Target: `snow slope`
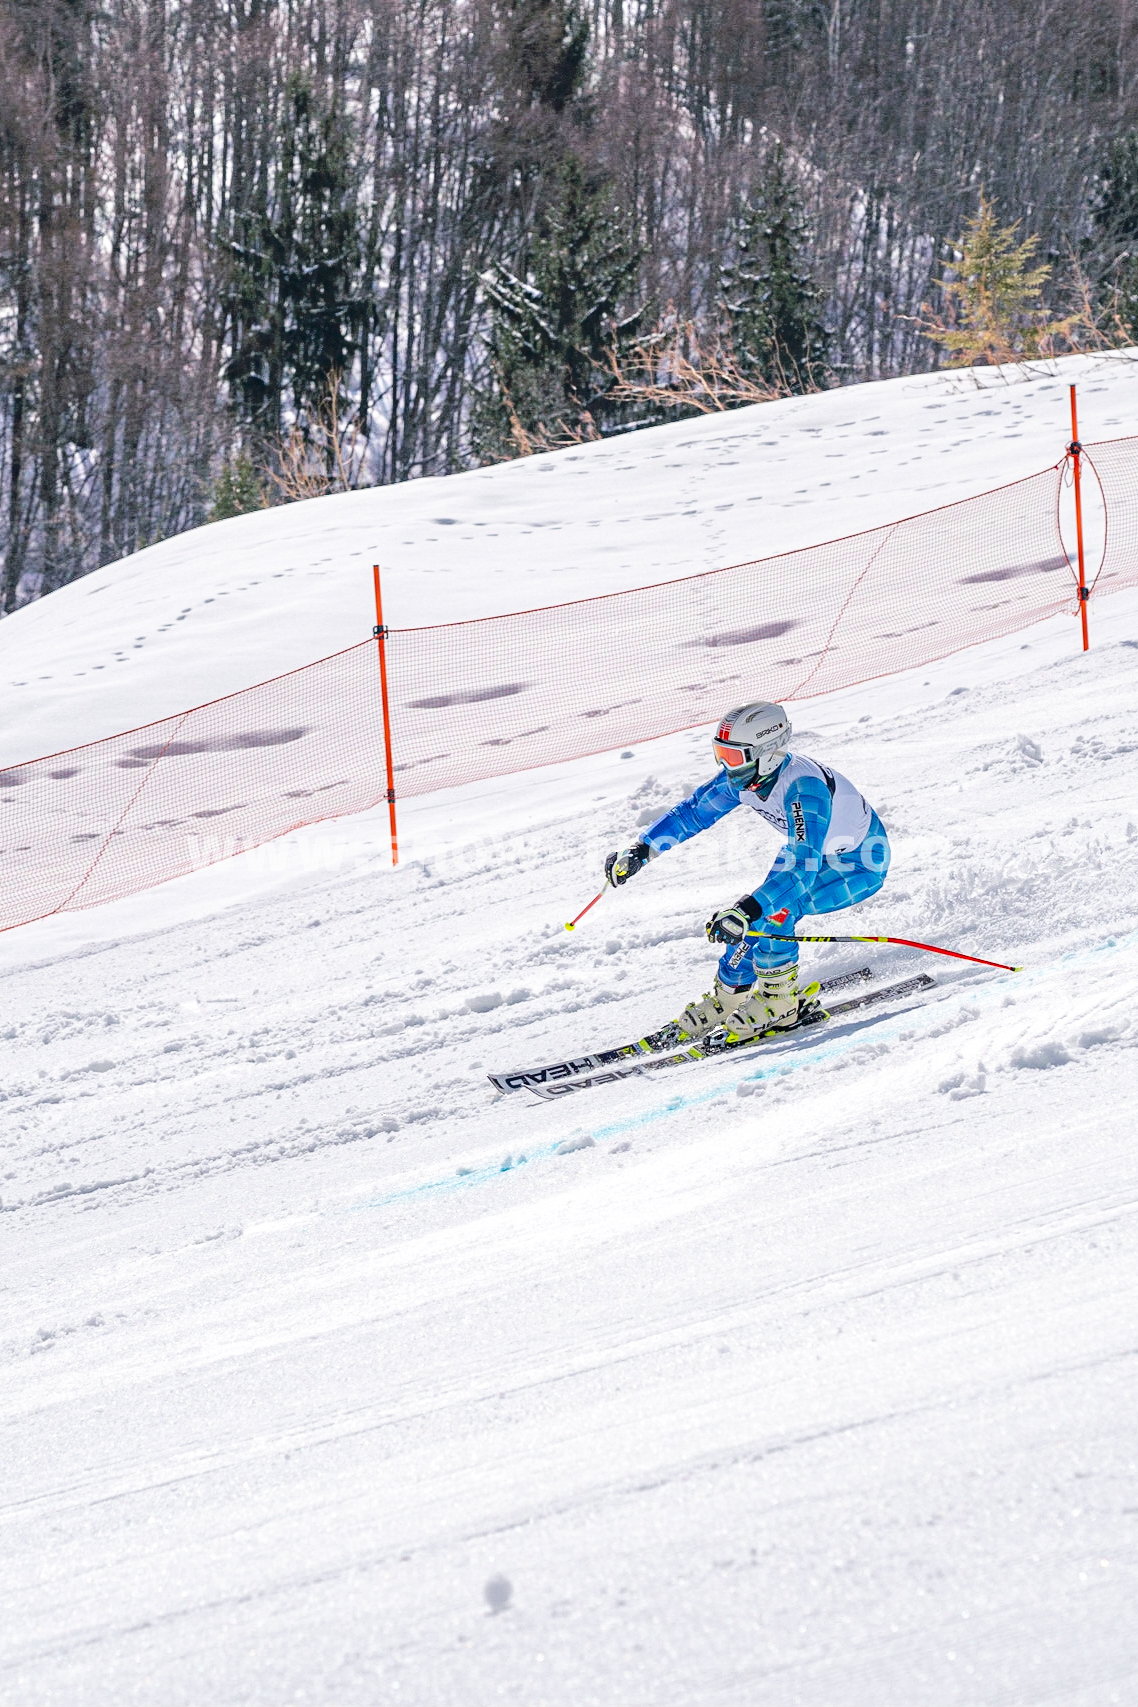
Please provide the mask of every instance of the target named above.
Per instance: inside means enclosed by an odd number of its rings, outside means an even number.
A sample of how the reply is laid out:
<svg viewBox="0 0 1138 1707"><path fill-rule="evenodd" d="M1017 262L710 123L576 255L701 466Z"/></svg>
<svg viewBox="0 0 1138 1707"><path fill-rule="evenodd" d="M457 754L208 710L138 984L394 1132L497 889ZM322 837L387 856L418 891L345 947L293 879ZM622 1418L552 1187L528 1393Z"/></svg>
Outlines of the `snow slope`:
<svg viewBox="0 0 1138 1707"><path fill-rule="evenodd" d="M384 565L386 621L398 627L492 614L660 581L838 537L1032 474L1058 461L1069 437L1068 384L1079 382L1082 436L1089 441L1138 432L1138 351L1056 361L1036 374L942 373L767 404L458 476L369 490L238 518L178 536L86 577L0 623L0 766L26 760L137 726L314 660L369 636L374 622L371 563Z"/></svg>
<svg viewBox="0 0 1138 1707"><path fill-rule="evenodd" d="M567 936L560 923L592 894L603 853L707 771L705 732L418 801L406 810L407 864L387 868L381 815L331 824L125 904L0 938L5 980L0 1438L0 1701L61 1707L412 1703L424 1707L738 1704L742 1707L1129 1707L1138 1694L1138 1174L1131 1111L1138 1078L1137 594L1093 605L1094 651L1082 657L1067 618L919 671L794 708L801 746L853 775L890 825L896 862L883 894L847 917L849 929L923 937L1028 967L1012 976L938 963L932 997L731 1060L623 1083L550 1106L492 1095L482 1074L631 1035L705 987L712 963L700 926L709 909L756 883L778 843L742 814L658 862ZM903 382L839 393L849 420L878 417L900 441L916 394ZM58 594L26 614L29 654L64 671L72 606ZM807 950L811 970L914 970L908 951L836 947ZM671 497L654 433L613 446L657 505ZM915 447L907 509L920 508L950 460ZM858 440L825 533L860 521ZM131 564L108 570L105 609L129 627L136 587ZM1061 409L1060 378L1006 391L1041 415ZM234 620L232 670L266 658ZM586 524L588 489L574 487L563 526ZM453 570L454 597L496 597ZM591 558L574 577L624 570Z"/></svg>

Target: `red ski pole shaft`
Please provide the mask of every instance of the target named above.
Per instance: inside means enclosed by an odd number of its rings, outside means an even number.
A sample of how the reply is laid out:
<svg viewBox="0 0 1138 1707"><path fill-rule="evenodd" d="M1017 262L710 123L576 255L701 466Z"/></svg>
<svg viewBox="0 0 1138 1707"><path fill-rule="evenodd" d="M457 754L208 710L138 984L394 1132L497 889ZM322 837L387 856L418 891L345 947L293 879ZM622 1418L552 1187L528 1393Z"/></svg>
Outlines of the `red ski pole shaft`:
<svg viewBox="0 0 1138 1707"><path fill-rule="evenodd" d="M606 884L602 889L581 911L574 919L566 923L564 928L569 931L573 930L578 922L598 903L610 885Z"/></svg>
<svg viewBox="0 0 1138 1707"><path fill-rule="evenodd" d="M1021 966L1013 966L965 954L945 948L920 942L888 936L847 936L825 935L787 936L753 930L748 935L786 942L804 942L833 943L846 942L891 944L912 947L920 950L1013 972L1026 969Z"/></svg>

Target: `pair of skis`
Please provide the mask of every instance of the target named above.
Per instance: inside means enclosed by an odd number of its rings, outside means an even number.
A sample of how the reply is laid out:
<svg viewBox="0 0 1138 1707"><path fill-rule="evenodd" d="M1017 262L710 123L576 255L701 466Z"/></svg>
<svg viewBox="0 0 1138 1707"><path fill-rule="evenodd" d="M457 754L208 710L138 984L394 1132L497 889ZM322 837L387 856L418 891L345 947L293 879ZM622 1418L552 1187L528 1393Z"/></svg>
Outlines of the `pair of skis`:
<svg viewBox="0 0 1138 1707"><path fill-rule="evenodd" d="M803 1005L796 1026L780 1028L732 1045L716 1039L716 1033L702 1042L669 1047L666 1040L667 1030L618 1047L534 1068L489 1075L491 1083L502 1093L526 1089L541 1100L556 1100L599 1085L702 1059L712 1059L753 1049L824 1021L880 1002L900 999L932 987L935 981L927 973L919 975L833 1003L824 1011L817 1002ZM870 979L869 967L821 983L822 994Z"/></svg>

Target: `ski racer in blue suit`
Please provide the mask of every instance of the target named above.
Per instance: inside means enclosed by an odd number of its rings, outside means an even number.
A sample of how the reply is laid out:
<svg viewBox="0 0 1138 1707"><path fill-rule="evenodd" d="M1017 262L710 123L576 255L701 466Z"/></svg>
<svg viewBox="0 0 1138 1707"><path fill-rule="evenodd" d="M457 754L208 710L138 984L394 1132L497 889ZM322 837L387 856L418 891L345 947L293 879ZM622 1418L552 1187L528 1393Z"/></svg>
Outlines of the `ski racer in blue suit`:
<svg viewBox="0 0 1138 1707"><path fill-rule="evenodd" d="M766 879L753 893L716 912L706 924L708 939L724 947L713 991L686 1008L673 1029L674 1041L699 1040L722 1027L732 1043L769 1031L790 1029L799 1022L801 1006L815 1003L819 986L798 987L798 945L792 939L802 915L831 913L872 896L882 887L889 866L890 846L882 822L851 782L833 770L787 750L792 728L781 705L760 701L732 710L722 721L712 742L720 772L653 823L636 844L606 860L606 878L616 886L625 882L653 858L706 829L740 806L753 810L787 837Z"/></svg>

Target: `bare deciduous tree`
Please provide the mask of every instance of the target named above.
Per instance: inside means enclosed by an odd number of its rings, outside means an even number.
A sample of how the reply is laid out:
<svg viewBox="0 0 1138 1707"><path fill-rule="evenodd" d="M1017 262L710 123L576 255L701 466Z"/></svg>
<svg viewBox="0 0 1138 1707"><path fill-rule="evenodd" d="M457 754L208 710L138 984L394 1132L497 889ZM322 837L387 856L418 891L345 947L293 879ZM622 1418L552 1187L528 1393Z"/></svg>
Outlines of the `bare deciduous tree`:
<svg viewBox="0 0 1138 1707"><path fill-rule="evenodd" d="M1134 327L1138 195L1127 175L1138 132L1138 13L1124 0L620 0L102 0L0 0L0 601L3 611L121 554L205 519L220 468L238 452L263 462L279 440L298 490L307 480L327 373L342 371L338 432L354 420L353 480L397 481L469 463L472 401L490 377L483 275L498 265L525 283L564 162L572 156L610 190L640 254L628 304L672 302L681 336L664 389L691 409L745 399L717 337L721 271L739 208L757 190L774 142L808 218L808 272L823 292L828 364L839 382L927 368L941 358L920 330L921 304L944 319L943 267L985 187L1005 219L1039 242L1045 319L1081 314L1069 256L1079 256L1087 297L1080 341ZM541 448L531 425L513 448ZM610 430L599 416L573 431Z"/></svg>

